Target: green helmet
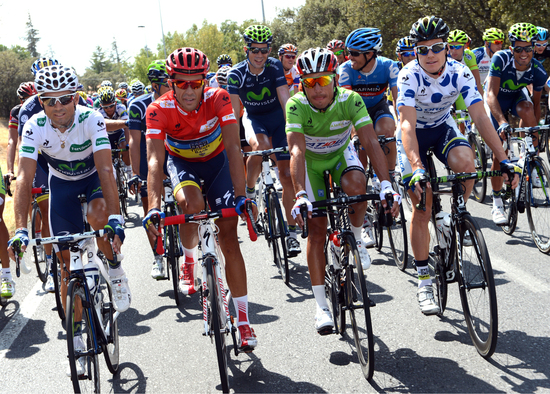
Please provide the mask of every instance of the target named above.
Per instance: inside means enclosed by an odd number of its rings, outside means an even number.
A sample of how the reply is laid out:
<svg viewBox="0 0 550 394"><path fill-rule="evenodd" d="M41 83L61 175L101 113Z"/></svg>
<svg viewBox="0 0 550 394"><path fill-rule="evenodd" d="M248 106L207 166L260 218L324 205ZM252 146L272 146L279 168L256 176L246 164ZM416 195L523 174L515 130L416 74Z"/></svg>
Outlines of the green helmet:
<svg viewBox="0 0 550 394"><path fill-rule="evenodd" d="M461 44L467 44L470 40L468 36L464 31L460 30L454 30L449 33L449 35L448 40L447 38L448 43L455 42L457 42Z"/></svg>
<svg viewBox="0 0 550 394"><path fill-rule="evenodd" d="M247 45L254 43L263 44L263 43L271 45L273 38L272 32L268 27L260 25L251 25L244 31L243 36L244 40Z"/></svg>
<svg viewBox="0 0 550 394"><path fill-rule="evenodd" d="M500 40L504 41L505 37L504 33L500 29L496 28L489 28L484 31L484 32L482 37L483 41L489 41L491 42L496 40Z"/></svg>
<svg viewBox="0 0 550 394"><path fill-rule="evenodd" d="M148 67L148 71L147 75L149 80L153 83L157 83L169 78L166 69L166 60L154 60Z"/></svg>
<svg viewBox="0 0 550 394"><path fill-rule="evenodd" d="M519 41L530 42L534 43L538 37L538 32L537 28L533 24L527 23L515 23L510 29L508 33L509 39L513 46L515 41Z"/></svg>

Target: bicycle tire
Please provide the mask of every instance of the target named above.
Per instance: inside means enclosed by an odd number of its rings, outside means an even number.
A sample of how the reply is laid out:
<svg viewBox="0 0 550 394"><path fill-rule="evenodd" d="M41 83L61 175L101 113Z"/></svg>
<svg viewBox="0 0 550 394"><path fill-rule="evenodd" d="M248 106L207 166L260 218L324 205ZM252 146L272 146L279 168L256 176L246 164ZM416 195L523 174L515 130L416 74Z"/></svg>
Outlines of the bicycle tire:
<svg viewBox="0 0 550 394"><path fill-rule="evenodd" d="M49 272L45 248L44 244L40 249L41 251L39 254L39 249L37 245L33 245L32 249L36 267L40 280L44 283L46 283ZM40 221L42 224L42 216L38 204L34 202L33 206L31 218L31 235L32 239L36 239L36 220L38 215L40 215Z"/></svg>
<svg viewBox="0 0 550 394"><path fill-rule="evenodd" d="M340 316L343 312L342 310L342 306L339 301L339 278L340 276L339 271L335 271L333 267L328 264L330 257L328 255L329 252L325 252L325 259L326 263L325 272L325 292L326 296L330 303L334 325L334 332L339 335L340 331Z"/></svg>
<svg viewBox="0 0 550 394"><path fill-rule="evenodd" d="M95 326L91 318L91 313L95 313L90 307L92 304L86 301L85 292L85 288L79 278L73 278L69 283L67 295L67 309L71 313L67 313L66 326L68 355L71 374L71 379L75 393L100 392L100 374L98 358L98 354L96 354L92 344L97 340L90 331L95 331ZM85 348L76 352L74 345L74 329L75 305L81 306L83 323L82 328L82 338ZM85 374L82 376L77 376L76 371L76 357L85 357Z"/></svg>
<svg viewBox="0 0 550 394"><path fill-rule="evenodd" d="M506 235L512 235L516 229L518 217L517 202L515 194L515 190L511 190L511 195L508 199L502 198L503 202L505 215L508 221L506 225L500 226Z"/></svg>
<svg viewBox="0 0 550 394"><path fill-rule="evenodd" d="M286 246L286 234L285 227L279 200L276 190L271 190L268 195L269 228L271 234L273 258L274 258L274 263L277 267L285 284L289 286L289 275L288 256Z"/></svg>
<svg viewBox="0 0 550 394"><path fill-rule="evenodd" d="M469 213L462 217L462 224L460 234L460 242L461 248L458 279L461 301L466 322L470 336L479 354L485 358L489 358L495 351L498 333L498 316L496 291L490 258L481 229ZM464 234L467 230L474 245L465 247L463 243Z"/></svg>
<svg viewBox="0 0 550 394"><path fill-rule="evenodd" d="M58 264L60 264L58 260L57 255L53 250L52 253L52 263L51 268L54 279L54 290L56 305L57 312L59 317L62 321L65 320L65 313L62 302L60 290L61 290L61 274L58 270Z"/></svg>
<svg viewBox="0 0 550 394"><path fill-rule="evenodd" d="M474 160L476 171L485 171L487 167L487 160L485 150L482 145L480 139L473 133L469 135L469 142L474 151ZM487 183L487 178L483 177L475 181L473 190L474 196L476 201L483 203L485 199L486 195Z"/></svg>
<svg viewBox="0 0 550 394"><path fill-rule="evenodd" d="M360 365L365 379L371 380L374 372L374 340L370 310L370 301L368 295L365 276L362 269L360 257L357 248L354 237L348 234L343 237L345 258L348 257L348 264L345 268L345 307L349 314L356 350Z"/></svg>
<svg viewBox="0 0 550 394"><path fill-rule="evenodd" d="M380 252L383 246L383 227L380 220L381 215L385 215L380 202L373 202L374 207L376 214L376 219L373 225L375 240L375 249Z"/></svg>
<svg viewBox="0 0 550 394"><path fill-rule="evenodd" d="M443 268L442 255L439 244L434 213L432 213L432 216L429 222L430 242L430 250L428 262L428 266L434 292L434 297L437 301L440 311L437 315L442 316L446 308L448 292L448 286Z"/></svg>
<svg viewBox="0 0 550 394"><path fill-rule="evenodd" d="M406 221L403 206L404 205L400 204L399 211L399 215L397 218L393 218L392 226L387 228L387 234L394 261L399 269L403 271L407 268L408 262L408 253L407 230Z"/></svg>
<svg viewBox="0 0 550 394"><path fill-rule="evenodd" d="M381 247L380 242L378 219L378 214L377 209L374 202L370 202L372 203L368 204L366 214L370 223L372 232L372 236L374 241L374 246L377 251L380 251Z"/></svg>
<svg viewBox="0 0 550 394"><path fill-rule="evenodd" d="M174 294L174 298L177 306L181 305L180 304L179 291L179 259L178 255L176 251L177 240L176 239L174 225L169 225L167 231L166 244L166 256L168 264L167 268L171 270L173 288ZM169 210L169 216L172 216L172 212L173 211Z"/></svg>
<svg viewBox="0 0 550 394"><path fill-rule="evenodd" d="M219 287L220 283L214 268L216 263L213 257L208 257L205 262L207 273L208 299L207 303L210 310L209 317L209 325L210 333L214 336L216 348L217 357L222 389L223 393L229 393L229 381L227 360L228 356L227 346L225 340L227 334L221 331L226 329L226 315L223 301L223 297L220 291L225 291Z"/></svg>
<svg viewBox="0 0 550 394"><path fill-rule="evenodd" d="M127 184L126 177L124 171L121 166L120 161L117 166L117 185L119 197L120 206L122 215L127 218L128 214L127 209L128 203L127 198L128 200Z"/></svg>
<svg viewBox="0 0 550 394"><path fill-rule="evenodd" d="M113 316L115 312L111 288L100 273L99 291L101 292L99 299L102 317L102 325L109 328L106 337L107 343L104 344L103 351L104 356L108 369L113 375L117 373L119 368L119 352L120 354L119 343L118 319L113 321Z"/></svg>
<svg viewBox="0 0 550 394"><path fill-rule="evenodd" d="M544 253L550 252L550 183L550 174L547 164L539 157L535 157L531 162L531 168L537 171L541 185L541 187L534 187L532 179L528 184L526 192L526 210L532 239L539 250Z"/></svg>

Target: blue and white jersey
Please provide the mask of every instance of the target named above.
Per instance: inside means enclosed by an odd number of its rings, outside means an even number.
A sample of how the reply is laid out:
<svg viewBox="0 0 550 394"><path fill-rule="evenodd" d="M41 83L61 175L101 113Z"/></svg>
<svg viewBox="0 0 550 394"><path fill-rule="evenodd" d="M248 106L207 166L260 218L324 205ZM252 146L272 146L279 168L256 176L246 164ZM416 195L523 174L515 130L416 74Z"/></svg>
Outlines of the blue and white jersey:
<svg viewBox="0 0 550 394"><path fill-rule="evenodd" d="M118 120L128 120L128 114L126 108L123 104L117 103L116 104L116 108L114 113L112 117L110 119L107 115L104 109L100 107L97 111L102 114L105 119ZM123 129L120 129L108 132L109 134L113 134L118 132Z"/></svg>
<svg viewBox="0 0 550 394"><path fill-rule="evenodd" d="M19 156L38 160L38 150L47 161L51 175L65 180L79 180L87 177L96 172L93 153L107 148L110 152L111 146L106 129L103 116L96 111L84 106L77 105L73 125L63 133L52 127L51 122L42 111L34 115L25 123L19 152Z"/></svg>
<svg viewBox="0 0 550 394"><path fill-rule="evenodd" d="M416 128L432 128L443 124L450 116L450 110L452 105L461 93L467 107L483 100L477 90L475 79L468 67L454 60L448 60L442 74L437 78L430 77L420 66L416 59L406 65L399 73L397 85L398 89L397 108L404 106L415 107L417 118Z"/></svg>
<svg viewBox="0 0 550 394"><path fill-rule="evenodd" d="M128 126L130 130L140 130L143 136L143 140L145 139L146 125L146 112L147 108L153 101L153 93L145 94L133 99L131 103L128 108Z"/></svg>
<svg viewBox="0 0 550 394"><path fill-rule="evenodd" d="M500 78L500 86L498 95L508 96L509 97L515 95L525 87L531 84L533 85L533 90L538 92L542 90L547 79L547 74L544 68L540 62L533 58L529 69L525 71L518 71L515 66L513 53L509 49L495 52L492 59L491 66L489 73L489 77L494 76Z"/></svg>
<svg viewBox="0 0 550 394"><path fill-rule="evenodd" d="M479 47L472 50L476 58L476 61L478 65L480 74L480 80L483 85L486 79L489 74L489 71L491 67L491 58L487 51L486 47L484 45L483 47Z"/></svg>
<svg viewBox="0 0 550 394"><path fill-rule="evenodd" d="M248 65L248 60L244 60L233 67L228 76L228 80L227 91L231 94L238 94L247 112L251 116L269 113L282 108L278 99L277 90L280 86L287 86L287 82L284 74L284 70L281 62L274 58L269 57L266 62L263 70L258 76L250 73Z"/></svg>
<svg viewBox="0 0 550 394"><path fill-rule="evenodd" d="M361 96L367 108L371 108L382 100L387 89L397 86L397 77L399 70L395 62L385 57L377 56L374 60L375 63L373 68L370 72L366 73L352 69L350 60L346 61L338 68L339 82L339 86L355 91Z"/></svg>

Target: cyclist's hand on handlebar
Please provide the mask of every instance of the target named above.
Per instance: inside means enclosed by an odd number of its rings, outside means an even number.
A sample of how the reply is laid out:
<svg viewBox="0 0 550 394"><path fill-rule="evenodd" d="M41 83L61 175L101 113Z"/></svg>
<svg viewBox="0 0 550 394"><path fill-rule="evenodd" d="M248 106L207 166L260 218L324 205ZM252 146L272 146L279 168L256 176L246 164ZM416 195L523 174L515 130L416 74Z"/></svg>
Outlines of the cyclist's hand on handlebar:
<svg viewBox="0 0 550 394"><path fill-rule="evenodd" d="M123 220L121 215L110 215L108 222L105 226L104 229L109 232L113 235L113 242L112 240L113 251L116 253L120 253L121 247L123 243L125 238L125 234L123 226ZM105 240L109 239L107 233L104 237Z"/></svg>
<svg viewBox="0 0 550 394"><path fill-rule="evenodd" d="M393 217L397 217L399 213L399 206L401 203L401 198L400 194L393 190L391 183L385 180L381 182L381 188L380 197L382 205L385 209L386 213L388 210L386 197L389 193L393 198L393 205L389 208Z"/></svg>
<svg viewBox="0 0 550 394"><path fill-rule="evenodd" d="M291 213L296 222L302 229L304 225L304 221L301 215L300 210L301 206L304 205L307 207L308 219L312 219L312 210L313 208L311 203L308 198L308 197L304 190L296 194L296 198L297 198L293 207Z"/></svg>
<svg viewBox="0 0 550 394"><path fill-rule="evenodd" d="M420 168L416 170L415 170L411 179L409 183L409 186L414 186L414 193L420 201L423 189L420 183L422 182L426 182L428 181L428 177L425 170L421 168ZM427 188L431 188L431 186L429 182L425 184Z"/></svg>
<svg viewBox="0 0 550 394"><path fill-rule="evenodd" d="M131 194L134 195L140 191L141 185L141 180L139 176L138 175L134 175L128 182L128 187Z"/></svg>
<svg viewBox="0 0 550 394"><path fill-rule="evenodd" d="M507 184L511 184L513 190L518 186L519 182L519 177L521 173L521 168L507 160L503 160L505 161L500 162L500 169L503 175L504 179Z"/></svg>
<svg viewBox="0 0 550 394"><path fill-rule="evenodd" d="M20 249L18 255L21 259L28 245L29 241L28 233L28 229L24 228L21 228L16 230L14 237L8 241L8 254L11 259L15 260L14 243L18 244Z"/></svg>
<svg viewBox="0 0 550 394"><path fill-rule="evenodd" d="M161 235L160 230L163 226L165 217L164 212L161 212L158 208L154 208L149 210L149 211L145 217L142 222L144 228L149 232L157 237ZM159 224L159 228L156 227L157 224Z"/></svg>
<svg viewBox="0 0 550 394"><path fill-rule="evenodd" d="M511 132L512 130L511 126L507 123L504 123L498 127L498 133L503 141L506 137L506 133L508 132Z"/></svg>
<svg viewBox="0 0 550 394"><path fill-rule="evenodd" d="M245 222L246 220L246 216L245 207L248 200L252 203L251 207L252 207L253 220L256 221L258 215L258 211L256 202L254 200L246 198L245 196L238 196L235 200L235 209L236 211Z"/></svg>

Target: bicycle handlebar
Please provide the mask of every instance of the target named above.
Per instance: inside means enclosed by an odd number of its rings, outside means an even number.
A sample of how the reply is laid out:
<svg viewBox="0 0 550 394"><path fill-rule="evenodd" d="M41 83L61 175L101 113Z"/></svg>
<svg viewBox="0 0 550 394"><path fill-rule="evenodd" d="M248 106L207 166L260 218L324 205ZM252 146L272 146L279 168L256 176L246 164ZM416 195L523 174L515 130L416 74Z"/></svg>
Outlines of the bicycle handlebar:
<svg viewBox="0 0 550 394"><path fill-rule="evenodd" d="M39 187L35 188L32 188L31 190L31 194L36 194L49 193L49 188L47 187Z"/></svg>
<svg viewBox="0 0 550 394"><path fill-rule="evenodd" d="M243 152L243 157L254 156L269 156L274 153L280 153L285 152L283 153L288 153L288 147L277 147L279 148L274 148L266 150L261 151L257 151Z"/></svg>

